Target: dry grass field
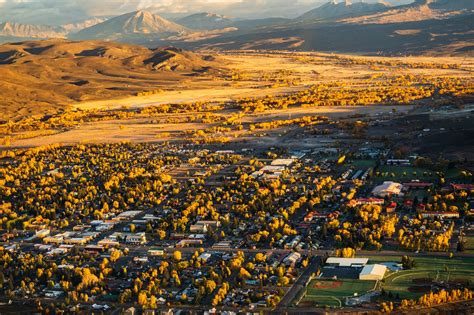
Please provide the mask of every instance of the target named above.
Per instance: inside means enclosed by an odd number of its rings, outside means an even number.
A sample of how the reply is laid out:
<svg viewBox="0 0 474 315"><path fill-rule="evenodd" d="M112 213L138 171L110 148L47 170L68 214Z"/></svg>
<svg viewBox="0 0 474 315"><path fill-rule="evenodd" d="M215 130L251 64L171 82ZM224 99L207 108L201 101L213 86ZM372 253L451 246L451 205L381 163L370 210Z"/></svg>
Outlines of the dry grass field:
<svg viewBox="0 0 474 315"><path fill-rule="evenodd" d="M16 48L17 54L5 54L13 45L0 45L0 67L7 75L0 77L0 87L7 92L1 94L2 120L15 120L0 127L0 139L4 147L28 147L55 143L72 144L86 142L98 143L127 141L148 142L189 139L190 135L200 130L207 135L212 134L230 139L247 136L244 131L236 129L224 132L215 132L210 128L225 127L225 121L239 114L238 122L245 125L319 115L340 119L358 115L383 115L393 111L406 112L421 104L432 105L436 102L447 102L440 90L445 89L444 93L469 93L473 85L474 59L457 57L412 57L398 58L306 53L239 51L191 53L170 48L156 51L137 46L96 42L71 43L46 41L21 43ZM290 106L276 107L272 105L262 111L240 108L249 100L252 104L288 102L292 98L298 100ZM375 95L364 97L365 93L387 94L389 89L399 90L388 103ZM148 108L158 108L168 106L172 111L147 113ZM429 85L434 93L431 97L424 96ZM50 118L68 122L51 123ZM329 106L335 99L338 106ZM215 115L221 120L214 120L211 115ZM172 114L175 107L181 108Z"/></svg>

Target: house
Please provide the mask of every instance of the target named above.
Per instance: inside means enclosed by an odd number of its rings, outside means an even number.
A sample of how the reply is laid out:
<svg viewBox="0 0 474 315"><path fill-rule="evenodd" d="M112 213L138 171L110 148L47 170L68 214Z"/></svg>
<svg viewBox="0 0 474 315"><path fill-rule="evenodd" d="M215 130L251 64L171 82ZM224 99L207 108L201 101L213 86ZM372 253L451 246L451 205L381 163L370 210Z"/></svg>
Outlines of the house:
<svg viewBox="0 0 474 315"><path fill-rule="evenodd" d="M136 308L132 306L132 307L129 308L124 311L124 314L127 315L133 315L137 314L137 312Z"/></svg>
<svg viewBox="0 0 474 315"><path fill-rule="evenodd" d="M426 189L430 188L433 184L434 183L420 182L412 181L414 182L404 183L403 182L403 186L404 190L411 190Z"/></svg>
<svg viewBox="0 0 474 315"><path fill-rule="evenodd" d="M371 264L369 265L365 265L359 275L359 279L362 280L382 280L388 268L384 265L376 264Z"/></svg>
<svg viewBox="0 0 474 315"><path fill-rule="evenodd" d="M148 255L153 256L163 256L165 254L164 249L160 248L152 247L148 250Z"/></svg>
<svg viewBox="0 0 474 315"><path fill-rule="evenodd" d="M132 211L127 211L123 212L118 215L117 214L116 220L123 221L128 221L132 219L142 213L142 211L136 211L130 210Z"/></svg>
<svg viewBox="0 0 474 315"><path fill-rule="evenodd" d="M285 263L287 265L293 265L301 258L301 254L297 252L293 252L284 258L283 263Z"/></svg>
<svg viewBox="0 0 474 315"><path fill-rule="evenodd" d="M147 263L148 261L148 257L139 257L135 256L133 259L134 262L137 263Z"/></svg>
<svg viewBox="0 0 474 315"><path fill-rule="evenodd" d="M341 267L360 267L365 266L368 262L368 258L348 258L332 257L328 257L326 261L326 265Z"/></svg>
<svg viewBox="0 0 474 315"><path fill-rule="evenodd" d="M217 155L230 155L235 154L235 151L233 150L219 150L214 153Z"/></svg>
<svg viewBox="0 0 474 315"><path fill-rule="evenodd" d="M35 234L36 237L39 238L44 238L50 234L50 230L48 229L44 229L37 231Z"/></svg>
<svg viewBox="0 0 474 315"><path fill-rule="evenodd" d="M418 204L416 208L418 209L416 210L422 212L425 211L426 207L426 205L421 203L419 204Z"/></svg>
<svg viewBox="0 0 474 315"><path fill-rule="evenodd" d="M380 198L356 198L358 199L353 199L348 202L348 206L353 207L361 205L380 205L384 204L385 200Z"/></svg>
<svg viewBox="0 0 474 315"><path fill-rule="evenodd" d="M84 247L84 251L89 253L93 253L97 254L103 251L104 251L105 248L103 246L99 245L88 245Z"/></svg>
<svg viewBox="0 0 474 315"><path fill-rule="evenodd" d="M202 253L198 258L198 259L204 261L202 262L206 262L211 258L212 254L210 253Z"/></svg>
<svg viewBox="0 0 474 315"><path fill-rule="evenodd" d="M311 222L315 219L323 219L327 218L327 215L321 214L316 211L312 211L307 214L306 214L304 218L304 222Z"/></svg>
<svg viewBox="0 0 474 315"><path fill-rule="evenodd" d="M64 293L63 291L55 290L48 290L43 292L45 292L45 297L52 298L57 298L61 297Z"/></svg>
<svg viewBox="0 0 474 315"><path fill-rule="evenodd" d="M458 216L460 216L458 212L422 212L421 214L422 218L434 218L451 219L455 219L460 217Z"/></svg>
<svg viewBox="0 0 474 315"><path fill-rule="evenodd" d="M180 248L187 247L192 245L196 246L199 246L203 244L203 241L200 239L184 239L180 241L176 244L177 249L178 248Z"/></svg>
<svg viewBox="0 0 474 315"><path fill-rule="evenodd" d="M390 181L386 181L381 185L377 186L372 190L372 194L381 198L389 197L394 196L398 196L403 195L401 192L403 186L402 184Z"/></svg>
<svg viewBox="0 0 474 315"><path fill-rule="evenodd" d="M216 243L212 245L212 248L218 250L227 250L232 248L231 246L231 242L229 241L223 241Z"/></svg>
<svg viewBox="0 0 474 315"><path fill-rule="evenodd" d="M221 223L220 221L206 220L201 220L196 222L196 225L205 225L213 227L220 227Z"/></svg>
<svg viewBox="0 0 474 315"><path fill-rule="evenodd" d="M98 245L101 246L110 247L119 246L120 244L117 240L109 238L105 238L99 241L98 240Z"/></svg>
<svg viewBox="0 0 474 315"><path fill-rule="evenodd" d="M268 166L264 166L260 171L264 173L277 174L281 174L286 168L285 166L277 165L266 165Z"/></svg>
<svg viewBox="0 0 474 315"><path fill-rule="evenodd" d="M146 237L145 232L141 232L137 233L133 233L127 234L125 236L125 242L129 244L145 244L147 241Z"/></svg>
<svg viewBox="0 0 474 315"><path fill-rule="evenodd" d="M195 233L197 232L206 233L208 229L208 225L196 224L190 226L190 232Z"/></svg>
<svg viewBox="0 0 474 315"><path fill-rule="evenodd" d="M474 184L451 184L452 189L455 191L466 191L471 192L469 191L474 191Z"/></svg>
<svg viewBox="0 0 474 315"><path fill-rule="evenodd" d="M395 211L397 207L397 203L396 202L392 202L387 206L386 211L387 213L391 213L395 212Z"/></svg>
<svg viewBox="0 0 474 315"><path fill-rule="evenodd" d="M410 161L406 159L390 159L386 161L386 165L400 165L407 166L411 165Z"/></svg>

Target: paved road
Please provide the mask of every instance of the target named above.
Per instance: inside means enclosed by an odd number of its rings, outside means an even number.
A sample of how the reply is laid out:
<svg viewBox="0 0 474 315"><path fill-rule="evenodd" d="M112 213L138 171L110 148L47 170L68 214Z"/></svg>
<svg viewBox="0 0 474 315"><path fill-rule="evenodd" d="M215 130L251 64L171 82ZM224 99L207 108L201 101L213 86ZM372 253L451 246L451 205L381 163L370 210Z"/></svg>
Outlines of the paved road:
<svg viewBox="0 0 474 315"><path fill-rule="evenodd" d="M300 276L291 288L287 292L283 297L275 311L279 311L283 308L289 307L292 302L298 295L302 290L304 290L308 283L311 279L311 275L316 272L320 264L320 258L316 257L312 257L307 268L305 270Z"/></svg>

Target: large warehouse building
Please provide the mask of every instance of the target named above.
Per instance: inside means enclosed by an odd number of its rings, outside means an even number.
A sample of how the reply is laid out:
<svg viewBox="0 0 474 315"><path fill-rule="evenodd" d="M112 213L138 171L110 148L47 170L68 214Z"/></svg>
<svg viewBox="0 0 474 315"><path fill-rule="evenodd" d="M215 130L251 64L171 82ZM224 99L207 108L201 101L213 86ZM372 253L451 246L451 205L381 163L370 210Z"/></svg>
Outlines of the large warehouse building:
<svg viewBox="0 0 474 315"><path fill-rule="evenodd" d="M385 181L382 185L377 186L373 189L372 194L378 197L382 198L394 196L398 196L403 195L401 192L403 186L402 184L389 181Z"/></svg>
<svg viewBox="0 0 474 315"><path fill-rule="evenodd" d="M368 262L368 258L348 258L332 257L328 257L326 261L326 265L330 266L345 267L360 267L365 266Z"/></svg>
<svg viewBox="0 0 474 315"><path fill-rule="evenodd" d="M365 265L359 275L359 279L362 280L382 280L388 268L384 265L376 264L372 264L370 265Z"/></svg>

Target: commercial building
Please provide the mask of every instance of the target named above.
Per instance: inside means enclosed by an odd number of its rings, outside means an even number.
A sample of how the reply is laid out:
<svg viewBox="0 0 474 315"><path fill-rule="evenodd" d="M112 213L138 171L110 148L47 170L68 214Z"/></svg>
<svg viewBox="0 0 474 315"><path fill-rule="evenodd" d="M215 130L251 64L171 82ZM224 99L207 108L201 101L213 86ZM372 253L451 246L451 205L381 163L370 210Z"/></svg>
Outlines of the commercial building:
<svg viewBox="0 0 474 315"><path fill-rule="evenodd" d="M157 248L153 247L148 250L148 255L153 256L163 256L165 253L164 249L160 248Z"/></svg>
<svg viewBox="0 0 474 315"><path fill-rule="evenodd" d="M384 199L378 198L356 198L358 199L353 199L348 202L348 206L351 207L355 207L361 205L383 205L385 201Z"/></svg>
<svg viewBox="0 0 474 315"><path fill-rule="evenodd" d="M376 264L371 264L369 265L365 265L359 275L359 279L362 280L382 280L388 268L384 265Z"/></svg>
<svg viewBox="0 0 474 315"><path fill-rule="evenodd" d="M375 187L372 192L373 195L383 198L387 197L396 196L402 195L401 191L403 187L403 185L402 184L390 181L386 181L381 185Z"/></svg>
<svg viewBox="0 0 474 315"><path fill-rule="evenodd" d="M276 159L271 162L272 167L273 166L282 166L289 167L296 161L293 159Z"/></svg>
<svg viewBox="0 0 474 315"><path fill-rule="evenodd" d="M347 258L333 257L329 257L326 261L326 265L341 267L360 267L365 266L368 262L368 258Z"/></svg>
<svg viewBox="0 0 474 315"><path fill-rule="evenodd" d="M437 218L448 219L459 218L460 216L461 215L457 212L422 212L421 214L422 218Z"/></svg>

